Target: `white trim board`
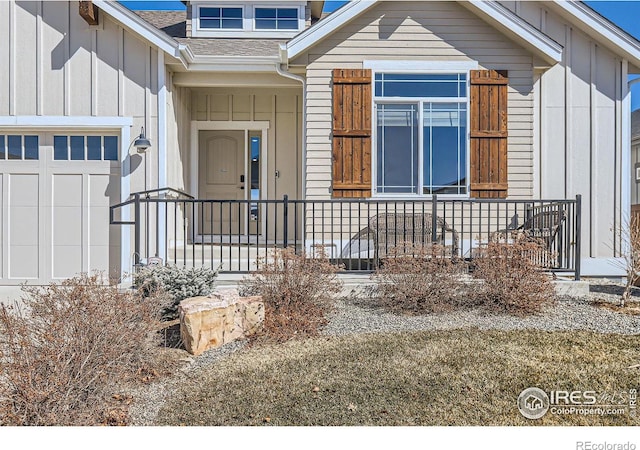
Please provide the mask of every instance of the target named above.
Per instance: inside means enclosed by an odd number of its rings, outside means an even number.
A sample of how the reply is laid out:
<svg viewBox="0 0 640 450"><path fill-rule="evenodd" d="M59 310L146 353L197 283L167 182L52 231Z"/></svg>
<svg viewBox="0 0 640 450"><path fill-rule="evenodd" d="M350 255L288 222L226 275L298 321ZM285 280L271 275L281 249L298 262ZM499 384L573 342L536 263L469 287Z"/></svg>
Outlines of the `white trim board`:
<svg viewBox="0 0 640 450"><path fill-rule="evenodd" d="M37 128L61 127L70 128L119 128L133 125L133 119L130 117L105 117L83 116L0 116L0 126L6 127Z"/></svg>

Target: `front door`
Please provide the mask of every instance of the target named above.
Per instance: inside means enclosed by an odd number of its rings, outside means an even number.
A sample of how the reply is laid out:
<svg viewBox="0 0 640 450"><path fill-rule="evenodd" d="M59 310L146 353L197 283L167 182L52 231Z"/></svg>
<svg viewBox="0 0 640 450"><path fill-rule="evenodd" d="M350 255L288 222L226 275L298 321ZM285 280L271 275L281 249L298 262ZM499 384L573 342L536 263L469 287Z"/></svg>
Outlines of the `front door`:
<svg viewBox="0 0 640 450"><path fill-rule="evenodd" d="M199 198L203 199L226 200L244 200L246 197L244 172L245 168L245 131L199 131ZM201 234L207 235L239 235L244 234L246 205L240 203L224 202L209 204L205 207L198 225Z"/></svg>

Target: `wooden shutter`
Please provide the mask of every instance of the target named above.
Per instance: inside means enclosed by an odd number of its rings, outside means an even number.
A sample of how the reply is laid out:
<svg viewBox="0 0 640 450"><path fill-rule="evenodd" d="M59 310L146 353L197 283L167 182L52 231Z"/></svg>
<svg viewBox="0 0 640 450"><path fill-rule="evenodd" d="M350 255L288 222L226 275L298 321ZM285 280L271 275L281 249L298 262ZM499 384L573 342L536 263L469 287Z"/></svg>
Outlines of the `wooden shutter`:
<svg viewBox="0 0 640 450"><path fill-rule="evenodd" d="M372 106L371 87L371 70L353 69L334 69L333 74L333 118L332 151L332 190L334 198L348 198L371 197L371 110Z"/></svg>
<svg viewBox="0 0 640 450"><path fill-rule="evenodd" d="M471 197L480 198L506 198L508 189L507 136L507 107L508 79L505 72L498 72L494 70L472 70L470 74L470 179Z"/></svg>

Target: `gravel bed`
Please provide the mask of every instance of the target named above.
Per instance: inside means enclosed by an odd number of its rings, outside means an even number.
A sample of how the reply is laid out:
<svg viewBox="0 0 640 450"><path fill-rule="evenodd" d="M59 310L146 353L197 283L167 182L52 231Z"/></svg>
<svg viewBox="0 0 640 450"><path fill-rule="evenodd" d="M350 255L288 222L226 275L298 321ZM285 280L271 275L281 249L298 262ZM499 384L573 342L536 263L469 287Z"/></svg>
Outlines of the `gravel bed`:
<svg viewBox="0 0 640 450"><path fill-rule="evenodd" d="M129 406L130 426L152 426L159 411L162 407L167 397L183 382L185 377L193 376L199 369L207 367L241 349L247 345L247 340L239 340L225 345L219 348L207 351L196 357L190 355L182 350L176 350L181 356L179 361L184 363L182 368L173 376L141 387L130 392L134 399L138 399Z"/></svg>
<svg viewBox="0 0 640 450"><path fill-rule="evenodd" d="M617 302L623 287L618 283L606 280L598 280L590 282L590 294L582 298L562 298L555 305L548 307L541 313L523 318L502 314L488 313L480 309L463 310L419 316L393 314L377 306L364 295L352 295L337 300L336 306L323 333L327 335L344 335L358 333L375 333L409 331L445 330L473 327L484 329L510 330L531 329L550 331L586 330L604 333L628 334L640 334L640 316L624 314L592 306L595 301ZM184 350L177 350L179 360L183 365L176 375L131 392L134 398L145 400L133 402L129 410L132 426L153 425L153 421L168 395L186 378L196 376L199 369L205 368L245 347L247 341L236 341L220 348L208 351L197 357L190 356ZM640 301L640 291L634 294L634 301Z"/></svg>

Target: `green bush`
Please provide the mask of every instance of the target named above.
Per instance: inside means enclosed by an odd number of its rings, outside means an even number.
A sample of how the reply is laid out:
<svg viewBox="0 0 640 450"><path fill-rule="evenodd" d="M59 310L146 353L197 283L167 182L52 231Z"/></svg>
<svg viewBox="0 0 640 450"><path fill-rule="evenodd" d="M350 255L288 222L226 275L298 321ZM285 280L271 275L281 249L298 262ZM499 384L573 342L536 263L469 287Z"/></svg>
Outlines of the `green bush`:
<svg viewBox="0 0 640 450"><path fill-rule="evenodd" d="M147 266L134 275L134 284L146 297L158 292L162 292L168 296L168 306L163 307L162 314L163 320L175 320L178 316L178 305L184 299L197 296L204 296L211 293L219 269L201 268L182 268L172 265L168 266Z"/></svg>

